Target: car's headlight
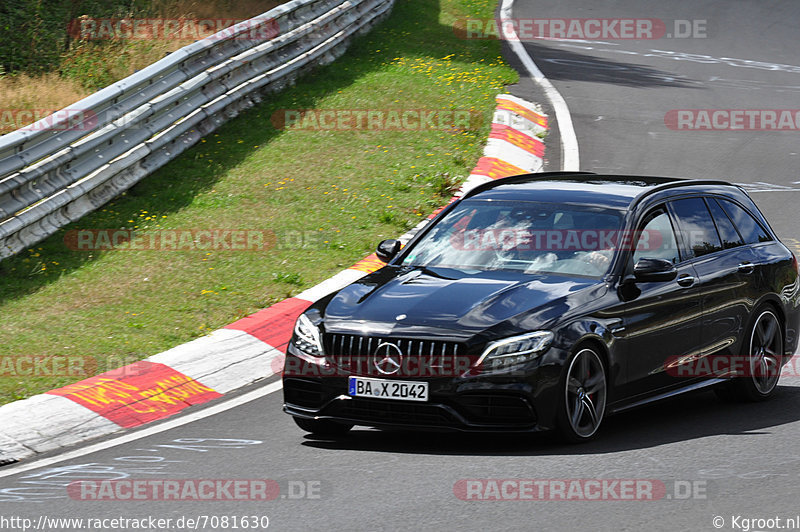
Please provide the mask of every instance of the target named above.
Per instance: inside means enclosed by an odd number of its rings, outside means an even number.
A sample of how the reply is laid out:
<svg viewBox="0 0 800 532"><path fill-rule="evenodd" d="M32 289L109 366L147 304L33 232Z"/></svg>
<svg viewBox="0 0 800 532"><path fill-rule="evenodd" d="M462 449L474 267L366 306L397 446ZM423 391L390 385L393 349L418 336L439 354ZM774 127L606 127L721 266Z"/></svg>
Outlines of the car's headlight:
<svg viewBox="0 0 800 532"><path fill-rule="evenodd" d="M316 357L323 357L324 353L320 336L319 328L311 322L311 321L305 314L301 314L297 320L294 328L295 338L294 346L305 354Z"/></svg>
<svg viewBox="0 0 800 532"><path fill-rule="evenodd" d="M493 371L500 370L527 362L547 350L553 341L554 335L551 331L537 331L531 333L507 338L493 342L487 345L476 366L486 371Z"/></svg>

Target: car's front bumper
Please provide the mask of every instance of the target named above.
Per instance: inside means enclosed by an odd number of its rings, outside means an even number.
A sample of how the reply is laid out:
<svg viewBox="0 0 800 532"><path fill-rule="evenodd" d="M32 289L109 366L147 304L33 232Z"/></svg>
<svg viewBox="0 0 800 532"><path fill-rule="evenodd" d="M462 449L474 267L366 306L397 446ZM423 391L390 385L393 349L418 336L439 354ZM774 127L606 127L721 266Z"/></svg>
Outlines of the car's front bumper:
<svg viewBox="0 0 800 532"><path fill-rule="evenodd" d="M430 385L428 402L354 397L348 396L348 375L322 376L314 373L314 362L294 355L291 346L287 354L287 366L295 370L283 377L284 411L292 416L310 419L324 419L357 425L385 428L402 428L444 431L475 431L530 432L554 428L556 392L561 368L559 364L538 364L510 374L440 377L423 379ZM397 377L404 380L416 380L405 377Z"/></svg>

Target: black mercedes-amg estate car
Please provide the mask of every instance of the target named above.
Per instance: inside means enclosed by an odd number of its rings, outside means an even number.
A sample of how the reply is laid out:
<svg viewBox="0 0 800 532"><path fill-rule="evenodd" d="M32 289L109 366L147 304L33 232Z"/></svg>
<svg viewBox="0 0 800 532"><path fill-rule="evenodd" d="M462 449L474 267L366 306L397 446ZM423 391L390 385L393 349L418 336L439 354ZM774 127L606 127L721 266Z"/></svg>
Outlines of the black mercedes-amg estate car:
<svg viewBox="0 0 800 532"><path fill-rule="evenodd" d="M721 397L759 402L774 394L782 367L796 350L798 339L798 262L790 250L781 243L750 197L739 187L723 181L568 173L547 173L504 178L478 186L448 206L403 247L396 240L381 241L376 254L387 266L313 304L297 321L287 352L283 378L284 408L303 430L336 436L357 425L385 428L479 431L533 431L554 429L571 442L594 437L606 415L700 387L714 386Z"/></svg>

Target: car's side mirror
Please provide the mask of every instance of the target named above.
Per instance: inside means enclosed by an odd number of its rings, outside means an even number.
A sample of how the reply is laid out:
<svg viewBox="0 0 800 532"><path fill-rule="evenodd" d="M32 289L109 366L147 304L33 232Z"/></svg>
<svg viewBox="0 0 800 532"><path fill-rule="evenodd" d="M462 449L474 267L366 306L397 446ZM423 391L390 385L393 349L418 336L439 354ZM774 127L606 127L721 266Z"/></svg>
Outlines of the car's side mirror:
<svg viewBox="0 0 800 532"><path fill-rule="evenodd" d="M400 241L393 239L388 239L381 242L378 246L376 252L377 257L382 261L387 263L393 259L397 255L401 248L401 244Z"/></svg>
<svg viewBox="0 0 800 532"><path fill-rule="evenodd" d="M634 276L637 282L660 282L671 281L677 277L677 270L672 262L668 260L655 258L640 258L634 266Z"/></svg>

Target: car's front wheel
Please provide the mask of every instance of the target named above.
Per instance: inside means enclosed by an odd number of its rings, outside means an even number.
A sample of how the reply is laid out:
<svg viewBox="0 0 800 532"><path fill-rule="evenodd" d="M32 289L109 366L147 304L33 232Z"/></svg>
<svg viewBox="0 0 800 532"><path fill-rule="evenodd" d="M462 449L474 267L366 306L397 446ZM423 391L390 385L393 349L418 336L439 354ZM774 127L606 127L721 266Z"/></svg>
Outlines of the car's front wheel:
<svg viewBox="0 0 800 532"><path fill-rule="evenodd" d="M776 391L782 365L783 341L783 332L778 317L770 307L764 306L759 308L754 315L756 316L747 334L742 350L744 370L744 375L733 379L718 389L718 395L726 400L762 401L770 398Z"/></svg>
<svg viewBox="0 0 800 532"><path fill-rule="evenodd" d="M341 436L345 434L351 429L353 425L334 422L329 420L307 419L306 418L294 417L294 421L300 428L317 436L332 437Z"/></svg>
<svg viewBox="0 0 800 532"><path fill-rule="evenodd" d="M562 395L559 403L558 426L560 434L564 439L570 442L578 442L590 440L597 432L602 422L605 411L607 395L607 383L604 365L598 353L590 347L581 347L569 360L562 375L561 382Z"/></svg>

